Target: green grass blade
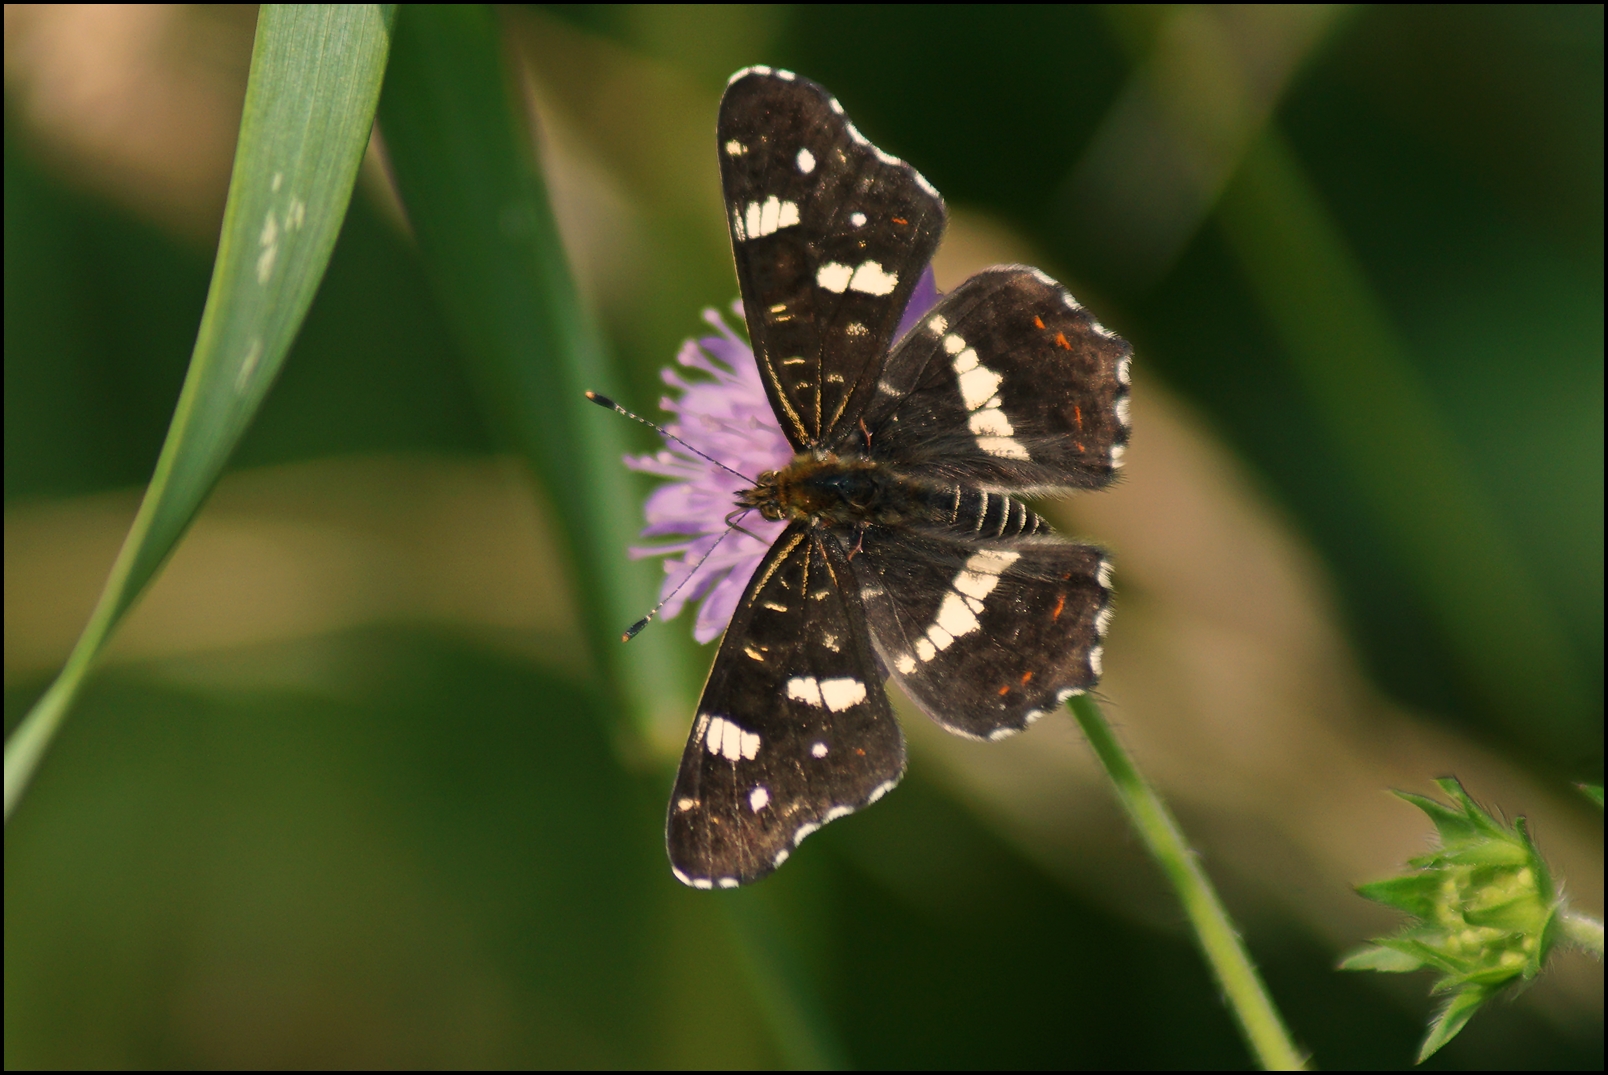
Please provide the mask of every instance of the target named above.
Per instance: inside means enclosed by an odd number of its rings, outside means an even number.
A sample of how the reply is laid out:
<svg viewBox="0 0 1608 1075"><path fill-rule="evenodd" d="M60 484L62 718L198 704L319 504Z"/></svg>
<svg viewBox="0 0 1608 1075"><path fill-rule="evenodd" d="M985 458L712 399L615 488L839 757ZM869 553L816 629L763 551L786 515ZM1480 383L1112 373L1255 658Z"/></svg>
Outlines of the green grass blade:
<svg viewBox="0 0 1608 1075"><path fill-rule="evenodd" d="M615 379L601 335L581 302L567 262L521 101L505 61L496 16L480 5L416 5L403 10L379 114L386 147L422 256L500 432L526 457L552 501L565 536L594 663L641 733L683 737L691 708L692 688L668 631L647 631L625 647L619 634L651 606L662 572L657 562L629 561L626 551L641 525L641 495L620 460L627 449L627 423L585 401L585 390L614 391Z"/></svg>
<svg viewBox="0 0 1608 1075"><path fill-rule="evenodd" d="M1219 222L1255 293L1376 518L1411 568L1468 674L1527 741L1543 728L1549 745L1559 742L1568 724L1590 708L1590 693L1565 631L1533 581L1526 564L1461 455L1388 312L1291 148L1271 127L1253 145L1219 205Z"/></svg>
<svg viewBox="0 0 1608 1075"><path fill-rule="evenodd" d="M263 5L260 14L237 149L214 271L188 373L151 482L92 616L58 677L6 742L4 817L11 813L106 641L179 542L268 390L319 286L343 221L372 123L388 53L393 7L370 5Z"/></svg>

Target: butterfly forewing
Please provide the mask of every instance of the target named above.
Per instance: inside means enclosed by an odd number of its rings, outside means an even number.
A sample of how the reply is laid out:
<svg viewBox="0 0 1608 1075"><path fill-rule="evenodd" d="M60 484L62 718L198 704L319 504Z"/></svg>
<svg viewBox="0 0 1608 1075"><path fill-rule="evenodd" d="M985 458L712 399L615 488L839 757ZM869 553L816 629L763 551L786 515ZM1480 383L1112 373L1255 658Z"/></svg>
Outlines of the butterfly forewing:
<svg viewBox="0 0 1608 1075"><path fill-rule="evenodd" d="M945 217L942 199L912 167L875 149L847 120L835 99L817 84L784 72L754 67L734 77L722 100L718 124L719 157L730 232L749 333L773 408L795 451L830 440L833 430L852 427L873 391L881 363L910 295L941 239Z"/></svg>
<svg viewBox="0 0 1608 1075"><path fill-rule="evenodd" d="M875 647L885 667L915 703L949 731L975 738L999 738L1020 730L1073 693L1090 688L1100 677L1104 633L1110 617L1109 566L1097 548L1055 539L1036 538L1007 542L962 542L951 537L868 528L853 564Z"/></svg>
<svg viewBox="0 0 1608 1075"><path fill-rule="evenodd" d="M1024 491L1103 487L1121 465L1128 437L1129 345L1105 329L1062 288L1038 270L1007 266L978 273L941 300L902 340L883 366L878 395L863 416L871 432L871 456L957 482Z"/></svg>
<svg viewBox="0 0 1608 1075"><path fill-rule="evenodd" d="M905 762L903 739L883 689L844 555L832 535L795 523L782 534L755 573L722 642L683 756L669 808L666 845L677 877L695 887L733 887L770 873L809 832L878 798L899 781Z"/></svg>

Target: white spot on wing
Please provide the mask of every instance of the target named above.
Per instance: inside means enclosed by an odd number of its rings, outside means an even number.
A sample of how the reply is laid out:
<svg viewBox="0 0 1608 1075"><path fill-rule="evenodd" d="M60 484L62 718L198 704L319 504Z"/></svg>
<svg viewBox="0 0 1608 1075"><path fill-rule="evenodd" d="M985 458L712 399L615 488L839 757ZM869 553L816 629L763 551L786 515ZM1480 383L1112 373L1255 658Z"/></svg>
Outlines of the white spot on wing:
<svg viewBox="0 0 1608 1075"><path fill-rule="evenodd" d="M848 285L851 289L871 295L882 296L890 294L898 284L898 274L885 272L880 263L873 261L866 261L856 268Z"/></svg>
<svg viewBox="0 0 1608 1075"><path fill-rule="evenodd" d="M949 334L943 341L946 352L954 356L966 348L965 340L957 334Z"/></svg>
<svg viewBox="0 0 1608 1075"><path fill-rule="evenodd" d="M1130 403L1128 397L1122 396L1117 399L1115 407L1116 416L1120 424L1125 428L1130 425Z"/></svg>
<svg viewBox="0 0 1608 1075"><path fill-rule="evenodd" d="M980 625L975 615L960 596L953 593L945 594L935 619L935 625L952 637L963 636L979 629Z"/></svg>
<svg viewBox="0 0 1608 1075"><path fill-rule="evenodd" d="M867 693L865 684L857 679L850 677L844 677L824 680L820 682L820 693L828 709L834 712L840 712L859 704L865 700Z"/></svg>
<svg viewBox="0 0 1608 1075"><path fill-rule="evenodd" d="M887 781L876 788L871 792L868 798L868 803L873 803L877 801L890 791L896 786L897 781Z"/></svg>
<svg viewBox="0 0 1608 1075"><path fill-rule="evenodd" d="M1019 729L1008 727L1000 727L991 732L987 738L991 741L998 741L1018 733Z"/></svg>
<svg viewBox="0 0 1608 1075"><path fill-rule="evenodd" d="M721 889L730 889L738 887L740 883L738 879L729 877L719 879L718 884Z"/></svg>
<svg viewBox="0 0 1608 1075"><path fill-rule="evenodd" d="M777 854L774 860L774 865L778 867L782 865L790 856L790 852L786 849L781 849Z"/></svg>
<svg viewBox="0 0 1608 1075"><path fill-rule="evenodd" d="M1014 433L1014 429L1002 411L995 407L974 412L968 420L968 425L973 434L1009 437Z"/></svg>
<svg viewBox="0 0 1608 1075"><path fill-rule="evenodd" d="M1097 677L1103 674L1103 646L1096 646L1089 652L1089 664L1092 672Z"/></svg>
<svg viewBox="0 0 1608 1075"><path fill-rule="evenodd" d="M818 708L824 705L819 684L816 677L792 677L787 684L787 694L790 699L801 701Z"/></svg>
<svg viewBox="0 0 1608 1075"><path fill-rule="evenodd" d="M913 177L917 183L926 193L935 198L941 197L935 187L920 173L912 170Z"/></svg>
<svg viewBox="0 0 1608 1075"><path fill-rule="evenodd" d="M982 366L977 366L957 375L957 382L964 402L968 410L976 410L986 405L996 394L1003 380L999 374ZM959 355L955 367L960 368ZM975 355L969 349L964 354Z"/></svg>
<svg viewBox="0 0 1608 1075"><path fill-rule="evenodd" d="M1104 638L1108 630L1113 614L1113 610L1108 606L1100 610L1097 615L1095 623L1095 629L1098 637Z"/></svg>
<svg viewBox="0 0 1608 1075"><path fill-rule="evenodd" d="M691 886L693 883L691 878L677 867L672 866L672 872L676 879L685 885Z"/></svg>
<svg viewBox="0 0 1608 1075"><path fill-rule="evenodd" d="M840 805L829 810L823 817L823 824L836 820L854 813L854 807Z"/></svg>
<svg viewBox="0 0 1608 1075"><path fill-rule="evenodd" d="M782 69L777 69L774 73L777 78L786 81L792 81L796 79L796 74L790 70Z"/></svg>
<svg viewBox="0 0 1608 1075"><path fill-rule="evenodd" d="M1113 568L1111 562L1107 560L1101 560L1097 574L1097 579L1099 584L1102 588L1109 589L1111 585Z"/></svg>
<svg viewBox="0 0 1608 1075"><path fill-rule="evenodd" d="M1057 704L1063 704L1072 697L1081 695L1085 693L1081 688L1067 688L1057 692Z"/></svg>
<svg viewBox="0 0 1608 1075"><path fill-rule="evenodd" d="M801 826L795 833L792 844L796 847L808 836L819 830L820 824L811 822Z"/></svg>
<svg viewBox="0 0 1608 1075"><path fill-rule="evenodd" d="M1125 386L1131 384L1131 357L1125 357L1119 361L1116 372L1117 381Z"/></svg>
<svg viewBox="0 0 1608 1075"><path fill-rule="evenodd" d="M937 651L935 646L927 638L918 638L915 642L916 655L924 662L932 660Z"/></svg>
<svg viewBox="0 0 1608 1075"><path fill-rule="evenodd" d="M928 626L926 636L938 650L946 650L953 642L955 638L940 624L936 622Z"/></svg>
<svg viewBox="0 0 1608 1075"><path fill-rule="evenodd" d="M1012 438L1006 437L978 437L977 442L978 447L984 452L1001 458L1030 459L1030 455L1023 446Z"/></svg>
<svg viewBox="0 0 1608 1075"><path fill-rule="evenodd" d="M758 237L763 234L760 230L761 216L761 205L757 202L750 202L747 207L745 218L745 235L750 239Z"/></svg>
<svg viewBox="0 0 1608 1075"><path fill-rule="evenodd" d="M834 262L827 262L818 269L816 283L824 289L831 292L841 294L847 289L854 274L854 270L849 266Z"/></svg>
<svg viewBox="0 0 1608 1075"><path fill-rule="evenodd" d="M758 235L764 235L771 234L778 230L780 207L779 199L773 195L767 198L762 205Z"/></svg>
<svg viewBox="0 0 1608 1075"><path fill-rule="evenodd" d="M729 140L725 145L725 150L728 156L740 156L746 152L746 146L737 140Z"/></svg>
<svg viewBox="0 0 1608 1075"><path fill-rule="evenodd" d="M778 224L779 229L783 229L796 226L800 223L799 209L795 202L788 201L781 203L781 207Z"/></svg>
<svg viewBox="0 0 1608 1075"><path fill-rule="evenodd" d="M927 323L927 328L935 337L944 335L948 328L948 324L946 319L941 315L934 315Z"/></svg>
<svg viewBox="0 0 1608 1075"><path fill-rule="evenodd" d="M1112 447L1110 457L1110 464L1113 469L1121 469L1124 465L1124 458L1126 450L1126 445L1118 444Z"/></svg>
<svg viewBox="0 0 1608 1075"><path fill-rule="evenodd" d="M730 762L755 758L761 743L761 737L756 733L747 731L729 719L721 716L713 716L709 720L705 742L706 749L713 755L723 756Z"/></svg>
<svg viewBox="0 0 1608 1075"><path fill-rule="evenodd" d="M912 655L905 653L896 658L895 663L896 669L902 674L908 675L914 671L917 666L917 662Z"/></svg>
<svg viewBox="0 0 1608 1075"><path fill-rule="evenodd" d="M798 152L796 159L797 166L800 172L806 175L812 173L816 165L816 161L814 156L808 148L801 148Z"/></svg>
<svg viewBox="0 0 1608 1075"><path fill-rule="evenodd" d="M709 890L713 888L713 883L710 879L704 878L701 878L691 881L692 887L703 890Z"/></svg>
<svg viewBox="0 0 1608 1075"><path fill-rule="evenodd" d="M821 758L826 756L829 751L828 745L823 741L818 741L811 746L811 755L816 758Z"/></svg>
<svg viewBox="0 0 1608 1075"><path fill-rule="evenodd" d="M750 794L749 799L751 810L756 813L768 805L770 798L768 791L765 787L761 786L755 788Z"/></svg>
<svg viewBox="0 0 1608 1075"><path fill-rule="evenodd" d="M851 225L856 228L862 227L866 223L868 219L864 213L857 211L851 214L850 219Z"/></svg>
<svg viewBox="0 0 1608 1075"><path fill-rule="evenodd" d="M685 812L691 809L697 805L697 800L689 797L682 797L677 802L677 808L679 812Z"/></svg>

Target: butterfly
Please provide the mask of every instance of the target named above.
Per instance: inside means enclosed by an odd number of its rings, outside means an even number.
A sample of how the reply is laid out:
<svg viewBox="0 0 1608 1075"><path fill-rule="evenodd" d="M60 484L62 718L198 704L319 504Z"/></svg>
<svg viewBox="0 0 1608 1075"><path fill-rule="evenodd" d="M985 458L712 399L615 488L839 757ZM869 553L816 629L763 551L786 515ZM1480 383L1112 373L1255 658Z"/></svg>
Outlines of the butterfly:
<svg viewBox="0 0 1608 1075"><path fill-rule="evenodd" d="M737 508L787 523L750 579L721 643L701 698L668 806L667 848L675 877L694 888L730 888L758 879L780 866L807 835L887 794L906 770L906 748L883 686L889 677L927 714L952 733L987 741L1009 736L1097 682L1111 607L1111 566L1102 550L1060 538L1020 497L1103 487L1114 481L1127 441L1131 350L1044 273L1016 265L985 270L946 295L897 341L892 340L918 279L939 245L947 219L943 199L916 170L868 142L825 89L790 72L754 66L732 76L721 103L716 136L724 199L748 332L770 404L795 457L739 494Z"/></svg>

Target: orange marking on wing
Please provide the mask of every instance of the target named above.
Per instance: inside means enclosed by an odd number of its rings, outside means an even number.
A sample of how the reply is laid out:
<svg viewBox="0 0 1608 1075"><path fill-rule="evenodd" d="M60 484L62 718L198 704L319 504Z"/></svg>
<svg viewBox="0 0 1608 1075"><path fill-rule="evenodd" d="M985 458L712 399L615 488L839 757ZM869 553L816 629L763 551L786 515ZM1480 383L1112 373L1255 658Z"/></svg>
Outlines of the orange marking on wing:
<svg viewBox="0 0 1608 1075"><path fill-rule="evenodd" d="M1074 404L1074 414L1076 423L1081 432L1083 426L1083 420L1081 414L1081 409L1080 405Z"/></svg>
<svg viewBox="0 0 1608 1075"><path fill-rule="evenodd" d="M865 752L863 748L856 748L855 752L858 756L865 757Z"/></svg>
<svg viewBox="0 0 1608 1075"><path fill-rule="evenodd" d="M1066 599L1065 593L1058 596L1057 603L1052 613L1052 620L1057 620L1064 610Z"/></svg>
<svg viewBox="0 0 1608 1075"><path fill-rule="evenodd" d="M1003 697L1009 692L1010 688L1008 684L1007 684L1000 687L997 693L999 696Z"/></svg>
<svg viewBox="0 0 1608 1075"><path fill-rule="evenodd" d="M1035 325L1038 329L1043 330L1045 326L1042 320L1039 316L1035 316L1033 320Z"/></svg>
<svg viewBox="0 0 1608 1075"><path fill-rule="evenodd" d="M1056 344L1063 349L1071 350L1071 347L1064 334L1058 332L1056 336Z"/></svg>
<svg viewBox="0 0 1608 1075"><path fill-rule="evenodd" d="M1082 442L1076 442L1075 446L1078 452L1082 454L1086 450Z"/></svg>
<svg viewBox="0 0 1608 1075"><path fill-rule="evenodd" d="M892 221L897 224L903 226L908 224L907 220L903 218L893 217Z"/></svg>
<svg viewBox="0 0 1608 1075"><path fill-rule="evenodd" d="M1020 680L1021 684L1025 686L1030 680L1034 674L1032 670L1029 670L1024 673Z"/></svg>

